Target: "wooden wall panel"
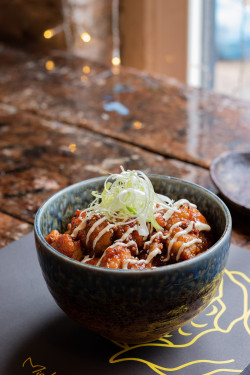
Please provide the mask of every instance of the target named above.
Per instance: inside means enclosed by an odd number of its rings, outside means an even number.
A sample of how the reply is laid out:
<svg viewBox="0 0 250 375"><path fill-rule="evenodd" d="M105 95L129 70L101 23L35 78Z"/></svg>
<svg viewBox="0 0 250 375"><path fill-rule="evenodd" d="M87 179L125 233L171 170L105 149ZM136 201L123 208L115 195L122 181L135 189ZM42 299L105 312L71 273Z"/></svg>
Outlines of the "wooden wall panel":
<svg viewBox="0 0 250 375"><path fill-rule="evenodd" d="M188 12L188 0L120 0L120 7L121 50L122 65L131 66L152 72L162 73L180 80L186 83L187 57L187 34Z"/></svg>

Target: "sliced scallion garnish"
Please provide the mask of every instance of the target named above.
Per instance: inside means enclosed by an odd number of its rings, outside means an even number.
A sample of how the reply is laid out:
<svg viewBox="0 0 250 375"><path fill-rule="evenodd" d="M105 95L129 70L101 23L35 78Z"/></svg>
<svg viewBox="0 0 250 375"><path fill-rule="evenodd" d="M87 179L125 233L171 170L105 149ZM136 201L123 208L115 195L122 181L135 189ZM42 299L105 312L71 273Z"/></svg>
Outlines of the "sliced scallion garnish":
<svg viewBox="0 0 250 375"><path fill-rule="evenodd" d="M172 208L172 203L171 199L165 196L156 194L149 178L143 172L135 170L129 170L125 171L121 166L122 172L119 174L112 174L106 179L102 193L92 192L95 199L86 211L94 211L106 215L107 219L114 223L120 223L138 221L138 231L140 235L145 236L149 234L147 223L151 223L157 231L164 230L157 222L154 215L158 204L158 209L163 208Z"/></svg>

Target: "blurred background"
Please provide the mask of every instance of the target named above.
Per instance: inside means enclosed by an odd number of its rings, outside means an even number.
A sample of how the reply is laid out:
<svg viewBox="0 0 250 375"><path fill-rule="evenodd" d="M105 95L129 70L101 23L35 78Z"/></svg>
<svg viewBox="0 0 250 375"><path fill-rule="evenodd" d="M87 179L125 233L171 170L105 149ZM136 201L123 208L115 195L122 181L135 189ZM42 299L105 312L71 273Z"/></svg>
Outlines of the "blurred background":
<svg viewBox="0 0 250 375"><path fill-rule="evenodd" d="M0 40L22 48L37 50L46 52L51 49L64 50L69 50L74 53L105 64L124 65L133 67L153 73L164 74L195 87L200 87L213 89L217 92L231 95L245 99L250 99L250 0L244 0L10 0L0 0Z"/></svg>

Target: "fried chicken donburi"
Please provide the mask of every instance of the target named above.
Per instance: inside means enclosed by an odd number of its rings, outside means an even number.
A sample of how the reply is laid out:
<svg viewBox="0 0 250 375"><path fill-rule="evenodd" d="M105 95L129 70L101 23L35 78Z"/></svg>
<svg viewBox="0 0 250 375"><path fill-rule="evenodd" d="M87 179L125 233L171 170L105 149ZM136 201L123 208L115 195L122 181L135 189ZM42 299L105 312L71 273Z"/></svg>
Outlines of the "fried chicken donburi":
<svg viewBox="0 0 250 375"><path fill-rule="evenodd" d="M57 230L53 230L45 238L50 245L63 254L80 262L101 267L117 269L130 269L137 270L150 269L187 260L196 256L207 250L213 243L211 228L206 219L199 211L196 206L185 199L181 199L175 202L164 196L156 194L148 177L139 171L126 171L122 170L122 174L112 175L107 179L102 193L92 192L96 199L88 208L76 211L64 234L60 234Z"/></svg>

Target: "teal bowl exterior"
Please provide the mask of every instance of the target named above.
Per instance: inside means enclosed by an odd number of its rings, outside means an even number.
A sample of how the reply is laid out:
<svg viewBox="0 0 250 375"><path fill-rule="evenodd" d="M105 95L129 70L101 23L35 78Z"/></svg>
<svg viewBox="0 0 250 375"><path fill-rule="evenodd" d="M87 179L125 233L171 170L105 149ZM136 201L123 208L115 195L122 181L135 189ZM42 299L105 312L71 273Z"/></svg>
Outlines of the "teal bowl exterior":
<svg viewBox="0 0 250 375"><path fill-rule="evenodd" d="M169 265L151 270L121 270L107 269L80 263L63 255L47 244L44 238L52 229L64 230L67 224L77 208L85 208L92 199L91 192L95 190L101 190L106 177L87 180L68 187L60 191L47 200L38 211L35 221L35 237L38 257L43 274L49 290L56 302L68 316L85 327L117 342L138 343L153 341L182 326L199 314L209 303L213 297L220 283L228 256L231 236L231 217L228 208L215 194L193 183L165 176L151 175L150 178L157 193L164 194L175 200L185 198L196 204L201 212L206 216L212 227L216 238L216 243L204 253L192 259L177 264Z"/></svg>

